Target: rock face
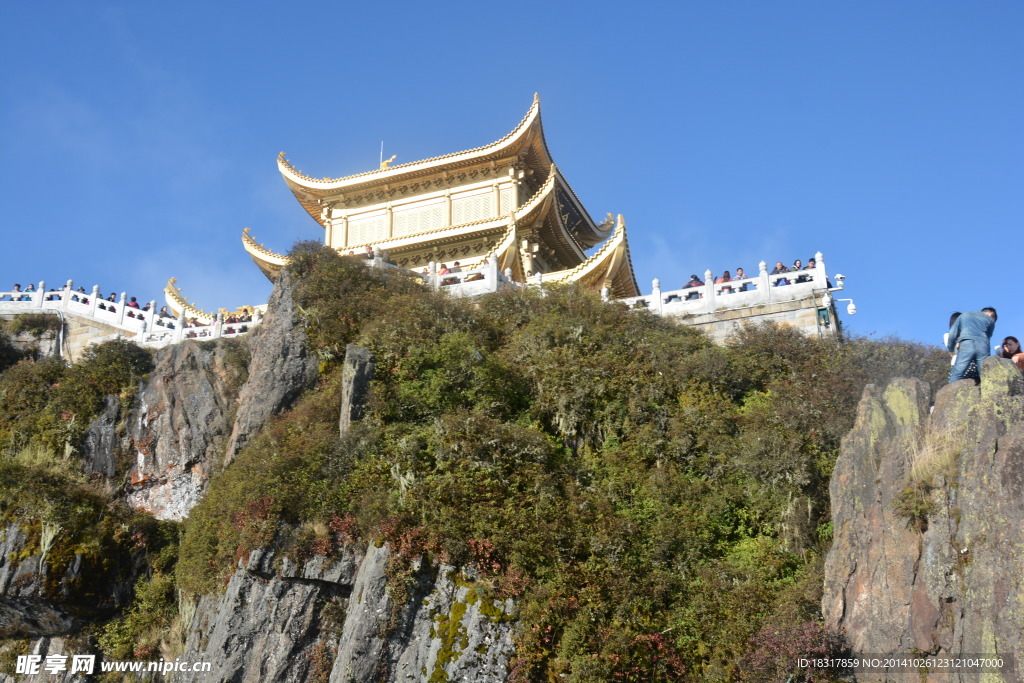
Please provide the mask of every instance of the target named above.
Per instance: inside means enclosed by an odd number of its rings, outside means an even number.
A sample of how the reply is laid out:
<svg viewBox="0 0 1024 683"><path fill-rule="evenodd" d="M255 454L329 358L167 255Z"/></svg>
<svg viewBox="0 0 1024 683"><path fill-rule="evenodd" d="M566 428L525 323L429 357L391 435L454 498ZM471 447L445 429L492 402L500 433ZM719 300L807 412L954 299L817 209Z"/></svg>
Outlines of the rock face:
<svg viewBox="0 0 1024 683"><path fill-rule="evenodd" d="M160 519L183 519L202 496L213 470L229 460L259 430L270 416L289 406L317 378L317 364L306 352L306 338L291 294L293 282L289 273L283 273L270 299L269 312L263 322L245 339L217 344L188 341L159 351L150 380L142 385L131 419L130 443L125 451L134 454L128 500L131 505L147 510ZM114 425L103 426L96 424L95 442L106 444ZM94 448L88 456L95 462L106 464L105 455L114 449Z"/></svg>
<svg viewBox="0 0 1024 683"><path fill-rule="evenodd" d="M119 447L119 440L116 428L120 411L120 401L117 396L109 395L105 399L104 409L90 424L82 445L82 455L84 467L87 472L96 472L102 474L108 478L113 478L115 474L116 453Z"/></svg>
<svg viewBox="0 0 1024 683"><path fill-rule="evenodd" d="M268 313L261 324L246 338L251 358L249 369L250 380L241 389L238 412L226 450L225 462L229 462L248 439L258 432L268 418L291 405L305 389L313 385L318 375L318 362L308 352L306 336L299 311L292 296L295 282L290 272L283 270L268 302Z"/></svg>
<svg viewBox="0 0 1024 683"><path fill-rule="evenodd" d="M220 462L230 434L236 397L227 380L231 373L223 346L188 341L159 351L155 360L155 367L139 394L131 419L131 451L135 457L128 496L129 504L148 511L161 519L183 519L200 498L209 479L211 464Z"/></svg>
<svg viewBox="0 0 1024 683"><path fill-rule="evenodd" d="M353 344L349 344L346 349L346 353L343 366L342 383L342 401L339 424L339 431L342 436L347 432L352 423L362 418L365 411L365 405L369 395L370 385L374 375L375 365L372 354L369 349Z"/></svg>
<svg viewBox="0 0 1024 683"><path fill-rule="evenodd" d="M267 553L253 553L232 577L223 595L202 597L192 623L184 658L214 662L211 680L256 681L330 680L334 683L357 681L505 681L513 645L508 613L513 607L510 601L493 601L477 596L471 583L454 581L451 567L430 568L423 565L416 571L408 603L396 611L386 588L389 550L371 545L363 552L345 551L339 559L328 562L319 556L300 566Z"/></svg>
<svg viewBox="0 0 1024 683"><path fill-rule="evenodd" d="M115 558L89 557L82 553L70 554L58 561L40 550L40 539L30 540L30 536L19 524L11 523L0 530L0 638L11 636L52 636L66 634L89 622L104 618L130 598L131 574L129 568L117 567ZM94 589L87 596L75 590L83 582ZM111 560L109 568L104 566L105 559ZM50 540L60 544L54 535ZM54 550L52 542L46 550Z"/></svg>
<svg viewBox="0 0 1024 683"><path fill-rule="evenodd" d="M1024 377L1009 361L990 356L983 365L980 388L967 379L940 389L930 415L928 386L916 380L895 380L883 391L871 385L865 389L854 428L845 441L831 482L834 543L826 559L823 610L827 627L844 632L854 652L869 654L929 653L944 656L1012 656L1015 662L1002 671L1002 680L1022 680L1024 668L1024 496ZM884 674L864 674L862 680L886 678Z"/></svg>

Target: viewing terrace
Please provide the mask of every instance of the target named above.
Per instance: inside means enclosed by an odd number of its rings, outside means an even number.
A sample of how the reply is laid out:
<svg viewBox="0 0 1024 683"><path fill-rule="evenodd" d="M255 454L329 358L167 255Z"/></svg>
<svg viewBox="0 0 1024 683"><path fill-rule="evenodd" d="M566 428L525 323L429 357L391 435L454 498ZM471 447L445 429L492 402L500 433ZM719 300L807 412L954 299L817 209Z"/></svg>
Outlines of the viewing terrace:
<svg viewBox="0 0 1024 683"><path fill-rule="evenodd" d="M39 282L35 291L0 291L0 314L50 313L62 316L71 315L100 323L116 330L112 336L122 336L146 347L158 348L187 339L207 340L236 337L245 334L260 323L262 313L256 308L251 321L225 324L221 313L217 314L216 319L207 324L190 324L183 311L177 318L162 316L157 312L156 300L137 308L129 305L125 291L116 301L103 300L98 284L89 293L75 289L70 279L62 289L46 291L46 282Z"/></svg>
<svg viewBox="0 0 1024 683"><path fill-rule="evenodd" d="M74 316L105 325L113 331L107 338L126 337L145 347L160 348L187 339L206 340L243 336L261 323L262 311L255 308L251 320L226 322L223 313L219 313L208 322L189 321L183 311L175 318L159 314L155 300L141 307L132 307L123 291L115 302L103 299L98 284L89 292L75 290L70 279L62 289L46 291L46 282L39 282L34 291L0 291L0 314L49 313ZM652 294L616 300L634 309L650 311L659 315L692 319L700 325L700 319L720 314L730 317L755 317L760 309L790 302L809 309L829 308L834 301L827 293L843 289L843 276L836 275L838 286L834 288L826 273L823 257L819 251L814 267L770 275L765 261L760 262L758 274L754 277L715 283L710 269L705 271L703 284L664 291L659 279L653 279ZM555 281L541 272L531 276L526 284L513 281L511 270L501 271L493 255L477 267L445 272L433 261L421 272L414 272L387 262L380 250L365 260L367 267L398 270L437 291L445 291L454 296L474 297L508 287L542 287ZM606 287L602 292L602 299L609 301Z"/></svg>

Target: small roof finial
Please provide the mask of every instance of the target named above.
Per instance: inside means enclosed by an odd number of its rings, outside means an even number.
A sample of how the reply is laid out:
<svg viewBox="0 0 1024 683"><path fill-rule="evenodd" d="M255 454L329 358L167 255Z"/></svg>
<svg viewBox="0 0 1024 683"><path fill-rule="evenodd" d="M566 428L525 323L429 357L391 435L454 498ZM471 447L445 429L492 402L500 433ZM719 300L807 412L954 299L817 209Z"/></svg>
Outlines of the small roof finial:
<svg viewBox="0 0 1024 683"><path fill-rule="evenodd" d="M535 92L533 96L533 104L538 104L540 100L539 92Z"/></svg>

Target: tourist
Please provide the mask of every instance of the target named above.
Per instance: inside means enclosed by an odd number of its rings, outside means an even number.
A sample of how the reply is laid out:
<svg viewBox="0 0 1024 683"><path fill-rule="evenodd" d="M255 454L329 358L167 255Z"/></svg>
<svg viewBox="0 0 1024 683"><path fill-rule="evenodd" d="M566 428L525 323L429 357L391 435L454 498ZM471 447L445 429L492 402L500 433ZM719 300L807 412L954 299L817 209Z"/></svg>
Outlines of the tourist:
<svg viewBox="0 0 1024 683"><path fill-rule="evenodd" d="M809 275L805 273L798 276L795 281L796 284L807 282L810 282L813 278ZM792 271L804 271L801 260L798 259L794 261Z"/></svg>
<svg viewBox="0 0 1024 683"><path fill-rule="evenodd" d="M991 340L998 314L994 308L986 307L981 310L964 313L957 317L951 326L947 340L947 351L956 352L956 359L950 374L950 384L965 377L971 362L975 362L979 370L985 357L989 354Z"/></svg>
<svg viewBox="0 0 1024 683"><path fill-rule="evenodd" d="M368 260L373 260L374 256L373 250L371 246L367 245L364 249L364 257Z"/></svg>
<svg viewBox="0 0 1024 683"><path fill-rule="evenodd" d="M29 284L24 291L27 293L35 293L35 287L33 284ZM31 301L32 298L30 294L26 294L21 297L21 301Z"/></svg>
<svg viewBox="0 0 1024 683"><path fill-rule="evenodd" d="M747 277L743 268L741 267L737 267L735 276L733 278L734 281L744 280L748 278ZM750 290L750 282L745 282L738 286L737 291L742 292Z"/></svg>
<svg viewBox="0 0 1024 683"><path fill-rule="evenodd" d="M166 304L159 309L158 316L161 318L172 317Z"/></svg>
<svg viewBox="0 0 1024 683"><path fill-rule="evenodd" d="M964 373L963 378L967 379L980 380L980 375L976 361L972 361ZM950 329L962 313L954 312L950 317L948 325ZM956 364L957 351L952 351L950 363L951 367ZM943 337L943 347L947 347L949 340L949 332L947 331Z"/></svg>
<svg viewBox="0 0 1024 683"><path fill-rule="evenodd" d="M454 273L462 272L462 269L459 261L455 261L453 265L449 272Z"/></svg>
<svg viewBox="0 0 1024 683"><path fill-rule="evenodd" d="M136 297L132 296L127 304L128 307L132 308L139 309L140 307L136 300Z"/></svg>
<svg viewBox="0 0 1024 683"><path fill-rule="evenodd" d="M776 264L775 268L771 271L771 275L777 275L789 272L789 269L784 266L780 260ZM790 283L788 279L784 278L779 278L775 283L775 287L789 285Z"/></svg>
<svg viewBox="0 0 1024 683"><path fill-rule="evenodd" d="M16 301L20 301L20 295L22 292L20 283L15 283L12 288L11 293L7 295L4 295L3 300Z"/></svg>
<svg viewBox="0 0 1024 683"><path fill-rule="evenodd" d="M1001 345L1001 350L998 356L1002 358L1009 359L1022 371L1024 371L1024 351L1022 351L1021 346L1017 338L1012 336L1006 336Z"/></svg>
<svg viewBox="0 0 1024 683"><path fill-rule="evenodd" d="M449 273L450 272L446 264L442 263L440 267L439 274L440 275L445 275Z"/></svg>
<svg viewBox="0 0 1024 683"><path fill-rule="evenodd" d="M705 284L696 274L692 274L689 281L683 285L683 289L695 288L703 286ZM702 295L698 292L691 292L686 295L686 300L692 300L701 298Z"/></svg>
<svg viewBox="0 0 1024 683"><path fill-rule="evenodd" d="M715 280L715 284L721 284L731 282L732 279L728 270L724 271L722 276ZM726 286L721 288L718 292L718 294L725 294L732 293L733 290L731 286Z"/></svg>

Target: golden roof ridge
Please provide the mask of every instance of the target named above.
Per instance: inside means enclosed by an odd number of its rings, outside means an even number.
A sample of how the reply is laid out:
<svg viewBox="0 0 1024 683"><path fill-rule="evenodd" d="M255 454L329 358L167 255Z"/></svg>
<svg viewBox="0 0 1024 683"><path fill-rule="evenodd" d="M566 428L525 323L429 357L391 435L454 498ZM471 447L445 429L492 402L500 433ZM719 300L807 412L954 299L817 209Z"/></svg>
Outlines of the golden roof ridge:
<svg viewBox="0 0 1024 683"><path fill-rule="evenodd" d="M558 271L550 275L557 277L556 281L559 282L569 279L604 259L612 248L617 248L620 243L628 247L625 231L625 221L623 216L619 213L616 227L612 234L602 246L594 254L572 269L565 271Z"/></svg>
<svg viewBox="0 0 1024 683"><path fill-rule="evenodd" d="M380 175L422 164L427 164L464 155L474 154L493 148L498 148L521 132L533 118L539 118L539 94L535 92L533 102L527 113L515 128L497 141L474 148L405 163L384 168L379 168L355 174L334 178L327 177L315 178L308 176L296 169L286 157L284 150L278 153L278 164L282 172L286 171L296 178L307 182L328 185L376 175Z"/></svg>
<svg viewBox="0 0 1024 683"><path fill-rule="evenodd" d="M282 262L287 262L287 256L267 249L263 244L258 244L251 235L250 227L243 228L242 243L247 247L247 251L254 250L265 256L282 260Z"/></svg>

